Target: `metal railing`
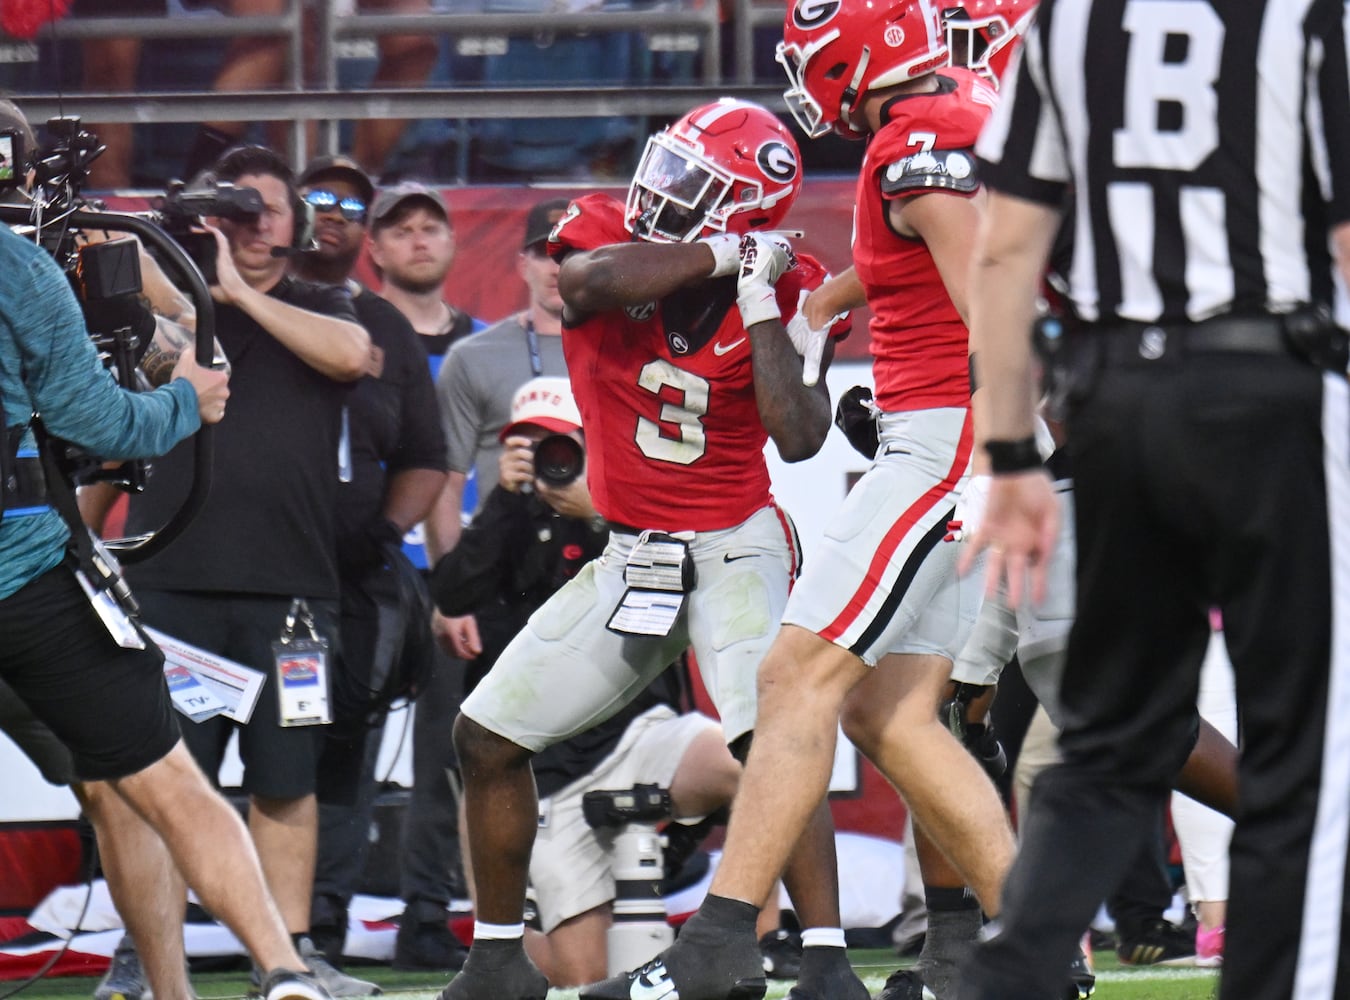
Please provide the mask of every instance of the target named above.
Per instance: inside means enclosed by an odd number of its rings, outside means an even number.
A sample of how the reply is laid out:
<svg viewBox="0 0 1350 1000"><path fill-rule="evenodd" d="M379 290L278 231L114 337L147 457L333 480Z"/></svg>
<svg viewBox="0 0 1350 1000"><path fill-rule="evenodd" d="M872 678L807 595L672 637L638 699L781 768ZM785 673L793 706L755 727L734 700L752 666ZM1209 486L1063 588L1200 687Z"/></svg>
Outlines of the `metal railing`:
<svg viewBox="0 0 1350 1000"><path fill-rule="evenodd" d="M722 94L755 100L783 111L780 85L754 83L754 28L782 23L782 6L748 0L734 0L732 31L724 32L717 0L703 0L698 7L604 10L590 12L370 14L336 12L333 0L319 2L316 22L306 20L304 0L289 0L283 15L271 17L193 16L67 18L42 30L41 40L82 40L103 38L184 39L281 36L287 40L287 72L282 89L263 91L223 92L200 90L131 93L45 92L20 95L26 113L37 122L62 109L75 111L91 122L148 124L211 121L292 121L292 157L298 164L307 157L304 121L319 122L318 151L336 152L338 121L387 118L468 120L486 118L644 116L672 116ZM339 52L343 41L394 34L430 34L453 39L487 40L534 35L540 32L576 33L627 32L695 37L700 51L697 78L683 85L631 84L534 88L493 86L339 90ZM306 86L306 24L317 24L313 47L315 64L309 76L319 82ZM731 42L734 80L722 80L722 45Z"/></svg>

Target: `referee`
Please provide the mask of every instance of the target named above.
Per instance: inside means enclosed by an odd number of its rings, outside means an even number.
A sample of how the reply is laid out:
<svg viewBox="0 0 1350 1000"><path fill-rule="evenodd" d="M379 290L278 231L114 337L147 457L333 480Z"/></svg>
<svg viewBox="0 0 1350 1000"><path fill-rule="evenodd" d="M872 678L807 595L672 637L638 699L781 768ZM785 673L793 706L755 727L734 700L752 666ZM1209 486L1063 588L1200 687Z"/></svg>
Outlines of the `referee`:
<svg viewBox="0 0 1350 1000"><path fill-rule="evenodd" d="M1078 606L1063 683L1063 764L1041 777L1020 854L1007 882L999 929L977 952L965 978L962 1000L1054 997L1082 929L1160 819L1169 785L1188 747L1210 606L1220 607L1237 679L1243 738L1222 996L1226 1000L1327 1000L1350 997L1345 901L1350 791L1350 538L1350 430L1344 333L1330 319L1350 319L1350 111L1344 0L1042 0L1019 67L977 148L991 195L976 267L972 338L987 407L981 428L996 476L974 550L989 546L991 575L1006 574L1016 603L1029 573L1033 600L1041 589L1059 513L1032 440L1033 360L1028 332L1064 194L1071 190L1077 224L1069 274L1068 429L1077 492Z"/></svg>

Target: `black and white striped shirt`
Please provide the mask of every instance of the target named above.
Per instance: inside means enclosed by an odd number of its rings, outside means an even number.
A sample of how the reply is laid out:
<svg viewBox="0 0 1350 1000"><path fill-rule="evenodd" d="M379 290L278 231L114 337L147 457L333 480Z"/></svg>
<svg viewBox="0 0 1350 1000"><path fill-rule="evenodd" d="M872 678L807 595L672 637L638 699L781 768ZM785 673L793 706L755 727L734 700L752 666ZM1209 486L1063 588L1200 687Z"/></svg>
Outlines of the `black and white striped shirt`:
<svg viewBox="0 0 1350 1000"><path fill-rule="evenodd" d="M1330 227L1350 219L1350 75L1347 71L1348 0L1042 0L1020 56L1005 80L1002 104L977 145L990 188L1055 206L1063 205L1066 185L1073 189L1074 249L1068 279L1073 307L1083 321L1181 322L1227 313L1285 312L1304 302L1334 300L1343 326L1350 315L1344 289L1334 276L1328 244Z"/></svg>

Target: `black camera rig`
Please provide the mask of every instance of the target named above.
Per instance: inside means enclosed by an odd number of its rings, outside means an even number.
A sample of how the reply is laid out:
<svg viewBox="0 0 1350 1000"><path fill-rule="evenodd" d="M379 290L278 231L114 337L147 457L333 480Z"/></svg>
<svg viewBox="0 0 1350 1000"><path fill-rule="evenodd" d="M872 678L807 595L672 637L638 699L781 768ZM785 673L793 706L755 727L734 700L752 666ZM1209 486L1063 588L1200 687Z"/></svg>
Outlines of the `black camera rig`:
<svg viewBox="0 0 1350 1000"><path fill-rule="evenodd" d="M94 210L81 195L91 162L105 149L94 134L81 128L79 117L65 116L47 121L48 142L24 156L19 143L0 135L0 148L14 154L0 186L20 187L31 170L33 181L28 203L0 204L0 222L43 247L63 270L79 298L89 334L105 364L123 388L136 392L148 387L137 366L154 333L155 320L141 300L140 259L135 239L89 242L80 237L84 231L115 232L138 237L179 282L196 307L196 359L203 367L212 365L215 339L215 313L207 282L191 256L175 240L172 227L189 228L183 221L198 202L170 195L168 212L124 213ZM125 561L134 562L160 551L186 527L204 502L209 489L212 454L210 428L204 425L194 438L194 479L184 503L162 527L146 535L107 542ZM115 469L104 469L104 457L90 455L70 443L50 440L61 477L72 486L107 480L130 492L144 490L150 467L142 460L124 462Z"/></svg>

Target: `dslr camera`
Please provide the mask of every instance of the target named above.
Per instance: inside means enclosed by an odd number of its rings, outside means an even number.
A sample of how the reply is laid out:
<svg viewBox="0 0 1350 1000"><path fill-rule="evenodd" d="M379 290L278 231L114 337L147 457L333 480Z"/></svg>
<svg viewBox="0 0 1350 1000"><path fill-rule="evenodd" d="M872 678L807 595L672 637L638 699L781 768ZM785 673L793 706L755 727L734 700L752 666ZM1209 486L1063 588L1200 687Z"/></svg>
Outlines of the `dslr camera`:
<svg viewBox="0 0 1350 1000"><path fill-rule="evenodd" d="M672 808L669 790L656 784L637 784L628 789L587 791L583 796L583 815L588 825L594 828L622 826L632 822L653 823L670 817Z"/></svg>
<svg viewBox="0 0 1350 1000"><path fill-rule="evenodd" d="M535 476L548 485L556 488L565 487L579 478L585 467L585 453L581 444L567 434L553 433L541 439L535 446L533 456Z"/></svg>

